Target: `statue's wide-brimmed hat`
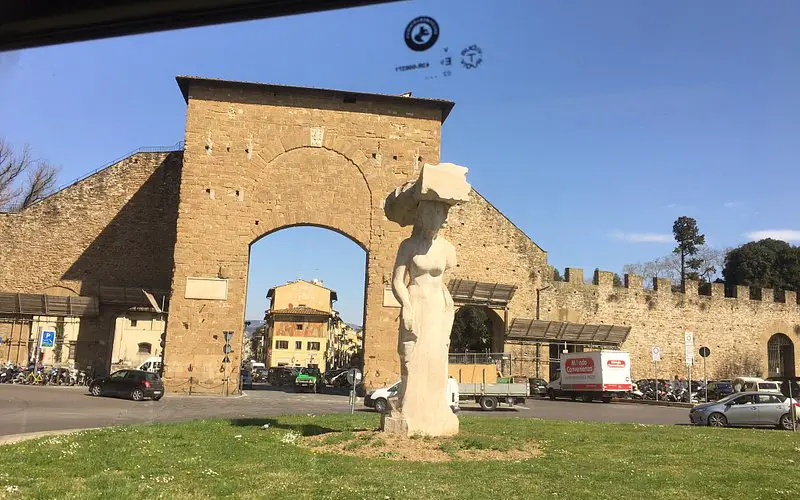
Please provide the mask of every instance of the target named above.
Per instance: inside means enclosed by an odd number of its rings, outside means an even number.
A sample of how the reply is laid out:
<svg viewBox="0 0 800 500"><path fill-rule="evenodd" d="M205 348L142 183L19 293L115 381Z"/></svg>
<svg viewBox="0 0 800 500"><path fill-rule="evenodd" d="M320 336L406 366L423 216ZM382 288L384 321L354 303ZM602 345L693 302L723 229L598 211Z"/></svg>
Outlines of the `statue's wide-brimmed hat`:
<svg viewBox="0 0 800 500"><path fill-rule="evenodd" d="M425 163L418 179L400 186L388 195L384 203L384 212L388 219L402 226L413 225L416 219L416 210L420 201L436 201L454 205L468 201L471 187L466 178L467 168L450 163L442 163L435 165Z"/></svg>

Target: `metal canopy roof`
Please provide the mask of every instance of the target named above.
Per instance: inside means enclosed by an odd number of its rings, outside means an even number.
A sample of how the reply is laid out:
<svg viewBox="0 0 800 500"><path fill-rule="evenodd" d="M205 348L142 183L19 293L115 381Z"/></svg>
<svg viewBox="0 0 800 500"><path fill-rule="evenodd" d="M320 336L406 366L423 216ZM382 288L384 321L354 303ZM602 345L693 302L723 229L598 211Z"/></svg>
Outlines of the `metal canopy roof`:
<svg viewBox="0 0 800 500"><path fill-rule="evenodd" d="M99 315L99 305L96 297L55 296L49 295L0 292L0 314L7 314L76 317L93 317Z"/></svg>
<svg viewBox="0 0 800 500"><path fill-rule="evenodd" d="M512 340L528 342L567 342L589 344L621 345L625 342L631 330L631 326L611 325L597 325L552 321L536 320L520 318L514 318L511 322L507 336L508 340Z"/></svg>
<svg viewBox="0 0 800 500"><path fill-rule="evenodd" d="M462 305L482 305L490 307L502 308L506 307L513 297L517 287L514 285L495 283L489 283L460 279L454 279L449 282L448 288L455 303Z"/></svg>

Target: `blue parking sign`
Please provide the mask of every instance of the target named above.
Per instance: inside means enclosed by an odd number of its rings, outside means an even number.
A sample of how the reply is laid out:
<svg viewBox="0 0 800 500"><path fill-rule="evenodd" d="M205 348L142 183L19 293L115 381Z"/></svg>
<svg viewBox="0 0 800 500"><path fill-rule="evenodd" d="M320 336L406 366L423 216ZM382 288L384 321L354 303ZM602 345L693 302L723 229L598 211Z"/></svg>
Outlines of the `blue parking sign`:
<svg viewBox="0 0 800 500"><path fill-rule="evenodd" d="M42 339L41 348L53 348L55 339L55 331L42 331Z"/></svg>

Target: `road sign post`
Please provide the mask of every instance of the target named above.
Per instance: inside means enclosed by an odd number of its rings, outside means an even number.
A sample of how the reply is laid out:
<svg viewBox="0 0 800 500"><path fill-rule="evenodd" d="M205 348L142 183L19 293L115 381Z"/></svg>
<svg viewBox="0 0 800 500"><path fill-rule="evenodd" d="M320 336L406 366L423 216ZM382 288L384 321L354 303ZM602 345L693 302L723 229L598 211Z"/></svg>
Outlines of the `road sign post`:
<svg viewBox="0 0 800 500"><path fill-rule="evenodd" d="M658 401L658 396L659 386L657 374L657 364L661 359L661 348L658 346L652 346L651 353L654 367L655 393L655 400Z"/></svg>
<svg viewBox="0 0 800 500"><path fill-rule="evenodd" d="M357 383L358 383L362 380L362 376L361 371L357 368L353 368L348 371L346 377L351 386L349 403L350 403L351 414L353 414L355 406L356 399L356 393L355 388Z"/></svg>
<svg viewBox="0 0 800 500"><path fill-rule="evenodd" d="M703 361L704 388L705 390L705 401L708 402L707 378L706 365L706 359L711 353L710 349L706 346L702 346L699 350L699 355L702 357ZM690 389L690 397L691 395L691 387Z"/></svg>
<svg viewBox="0 0 800 500"><path fill-rule="evenodd" d="M694 360L694 337L693 332L685 332L684 341L685 339L685 346L686 362L688 369L688 384L689 402L691 402L692 371L692 368Z"/></svg>
<svg viewBox="0 0 800 500"><path fill-rule="evenodd" d="M230 360L229 355L232 351L232 346L231 348L230 342L233 336L233 331L224 331L223 334L225 342L223 349L224 357L223 359L225 379L224 377L225 391L225 396L229 396L229 387L230 375L229 366Z"/></svg>

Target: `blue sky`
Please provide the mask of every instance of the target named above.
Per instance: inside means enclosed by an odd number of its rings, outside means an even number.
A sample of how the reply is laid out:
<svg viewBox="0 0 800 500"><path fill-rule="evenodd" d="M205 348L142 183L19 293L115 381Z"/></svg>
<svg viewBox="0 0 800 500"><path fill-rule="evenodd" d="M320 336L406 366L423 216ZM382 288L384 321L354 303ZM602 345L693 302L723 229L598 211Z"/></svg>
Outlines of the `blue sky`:
<svg viewBox="0 0 800 500"><path fill-rule="evenodd" d="M800 151L800 5L796 2L637 2L501 2L452 0L409 2L35 49L0 55L0 135L15 144L29 143L38 155L62 166L60 181L68 182L138 147L171 144L182 139L186 109L173 78L178 74L388 93L411 91L417 96L453 99L457 105L443 128L442 160L468 165L472 184L548 252L551 265L620 270L624 264L655 258L671 251L671 222L680 215L694 216L711 245L725 247L740 244L755 236L774 235L800 243L797 192ZM345 238L323 230L293 229L267 236L254 246L247 317L260 318L267 287L298 277L323 279L340 293L339 308L346 320L361 323L364 253ZM406 22L419 15L433 16L441 26L441 38L428 52L412 53L401 40ZM458 52L474 43L483 50L483 63L469 71L460 66ZM455 63L450 77L442 76L437 65L446 46ZM430 60L430 70L397 72L395 66ZM265 255L280 256L286 264L279 269L267 268Z"/></svg>

